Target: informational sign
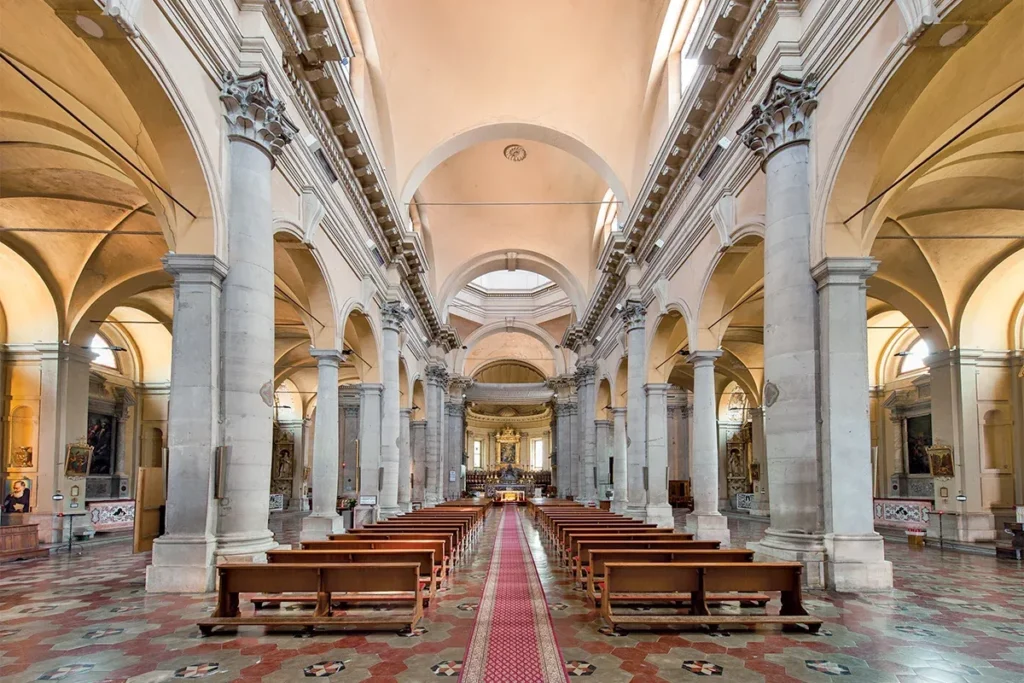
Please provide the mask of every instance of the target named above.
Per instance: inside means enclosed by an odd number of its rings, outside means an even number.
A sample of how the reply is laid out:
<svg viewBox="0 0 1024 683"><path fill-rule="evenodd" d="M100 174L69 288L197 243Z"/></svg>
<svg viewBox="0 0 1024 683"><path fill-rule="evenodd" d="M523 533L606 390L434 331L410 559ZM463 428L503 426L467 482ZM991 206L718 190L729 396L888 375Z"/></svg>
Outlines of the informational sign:
<svg viewBox="0 0 1024 683"><path fill-rule="evenodd" d="M377 505L377 495L368 495L364 496L359 496L359 505L373 506Z"/></svg>
<svg viewBox="0 0 1024 683"><path fill-rule="evenodd" d="M456 471L454 470L450 470L449 477L449 482L456 482L457 478Z"/></svg>

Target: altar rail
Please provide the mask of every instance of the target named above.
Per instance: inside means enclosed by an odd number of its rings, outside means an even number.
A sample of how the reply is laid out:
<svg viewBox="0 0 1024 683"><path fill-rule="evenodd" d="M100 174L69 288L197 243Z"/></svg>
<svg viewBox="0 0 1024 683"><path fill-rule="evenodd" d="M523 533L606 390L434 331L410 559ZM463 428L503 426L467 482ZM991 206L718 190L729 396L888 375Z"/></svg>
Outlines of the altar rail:
<svg viewBox="0 0 1024 683"><path fill-rule="evenodd" d="M86 507L91 523L97 532L104 532L133 529L136 509L134 500L113 500L87 501Z"/></svg>
<svg viewBox="0 0 1024 683"><path fill-rule="evenodd" d="M874 518L874 526L879 527L904 528L910 527L926 526L933 511L933 501L924 499L899 499L877 498L873 500Z"/></svg>

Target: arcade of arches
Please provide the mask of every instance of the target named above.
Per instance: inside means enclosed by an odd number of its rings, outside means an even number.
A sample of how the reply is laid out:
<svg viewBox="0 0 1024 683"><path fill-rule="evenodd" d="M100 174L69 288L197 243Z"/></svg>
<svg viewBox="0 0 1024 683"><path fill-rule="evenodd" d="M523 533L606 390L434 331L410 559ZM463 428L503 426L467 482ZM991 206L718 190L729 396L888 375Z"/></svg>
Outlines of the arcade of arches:
<svg viewBox="0 0 1024 683"><path fill-rule="evenodd" d="M68 657L56 649L78 628L57 606L32 613L12 576L33 577L55 603L63 581L104 584L66 599L101 611L112 591L148 612L166 593L191 594L154 656L175 676L193 663L176 654L217 583L217 565L266 561L269 554L459 500L570 500L725 547L752 549L755 562L795 562L834 638L826 656L794 655L799 639L759 658L744 645L719 661L678 634L638 659L604 645L601 613L574 586L527 507L496 506L459 560L480 571L454 572L424 613L428 648L414 655L389 634L371 656L350 641L290 668L362 672L368 680L421 680L462 671L467 680L505 680L473 669L470 641L481 635L494 581L522 567L542 585L554 630L563 673L615 680L674 680L665 668L778 680L855 670L869 680L939 680L857 642L894 636L837 594L886 592L920 617L957 612L925 591L916 567L938 578L960 570L965 600L989 607L964 631L950 618L912 644L940 643L964 657L924 658L923 668L1009 680L1024 673L1021 627L1008 625L1002 642L965 654L1021 605L1024 482L1024 0L492 0L0 0L0 533L1 561L71 547L71 555L0 566L0 665L28 681L65 665L122 681L154 670L122 646L105 674L96 654ZM246 679L292 680L275 669L249 670L245 650L227 645L218 667ZM160 621L105 624L125 643Z"/></svg>

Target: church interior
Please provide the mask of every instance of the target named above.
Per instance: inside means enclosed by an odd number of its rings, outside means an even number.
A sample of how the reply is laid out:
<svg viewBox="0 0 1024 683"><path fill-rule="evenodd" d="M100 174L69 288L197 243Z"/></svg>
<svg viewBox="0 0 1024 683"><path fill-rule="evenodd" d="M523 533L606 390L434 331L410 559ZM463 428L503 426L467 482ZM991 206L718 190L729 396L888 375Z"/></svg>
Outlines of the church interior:
<svg viewBox="0 0 1024 683"><path fill-rule="evenodd" d="M155 683L188 678L275 683L300 680L518 682L675 682L708 675L741 682L989 683L1024 679L1024 0L0 0L0 681Z"/></svg>

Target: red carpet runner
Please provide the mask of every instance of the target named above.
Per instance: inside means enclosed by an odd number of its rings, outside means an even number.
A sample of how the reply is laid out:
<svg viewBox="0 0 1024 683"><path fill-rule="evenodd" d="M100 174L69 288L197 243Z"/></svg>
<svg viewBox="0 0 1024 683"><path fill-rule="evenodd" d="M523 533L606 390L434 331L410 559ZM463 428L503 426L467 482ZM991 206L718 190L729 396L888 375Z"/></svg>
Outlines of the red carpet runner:
<svg viewBox="0 0 1024 683"><path fill-rule="evenodd" d="M521 524L518 507L504 505L498 533L473 632L460 676L460 683L567 683L567 674L554 634L546 600Z"/></svg>

